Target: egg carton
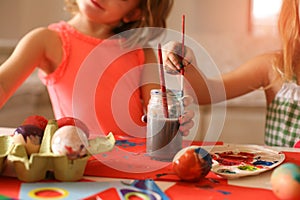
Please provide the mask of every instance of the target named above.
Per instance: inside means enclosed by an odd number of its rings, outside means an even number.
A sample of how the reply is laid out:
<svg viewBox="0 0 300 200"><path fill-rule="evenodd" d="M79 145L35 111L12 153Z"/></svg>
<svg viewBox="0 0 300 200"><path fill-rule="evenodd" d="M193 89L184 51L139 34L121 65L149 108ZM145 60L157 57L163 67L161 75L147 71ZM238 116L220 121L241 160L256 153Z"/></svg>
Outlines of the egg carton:
<svg viewBox="0 0 300 200"><path fill-rule="evenodd" d="M112 133L110 133L106 136L102 137L98 137L88 140L89 144L87 155L76 159L70 159L65 155L60 155L54 154L51 150L51 139L57 128L57 126L53 126L51 131L48 130L49 122L45 130L39 152L28 155L25 146L22 144L14 144L12 136L0 136L0 174L3 173L5 167L10 163L18 179L25 182L36 182L45 179L48 172L52 172L56 180L69 182L72 181L77 181L82 179L87 162L92 155L109 151L114 147L115 139Z"/></svg>
<svg viewBox="0 0 300 200"><path fill-rule="evenodd" d="M12 138L11 136L3 135L5 136L0 136L0 174L3 171L6 159L8 155L12 148L13 142Z"/></svg>

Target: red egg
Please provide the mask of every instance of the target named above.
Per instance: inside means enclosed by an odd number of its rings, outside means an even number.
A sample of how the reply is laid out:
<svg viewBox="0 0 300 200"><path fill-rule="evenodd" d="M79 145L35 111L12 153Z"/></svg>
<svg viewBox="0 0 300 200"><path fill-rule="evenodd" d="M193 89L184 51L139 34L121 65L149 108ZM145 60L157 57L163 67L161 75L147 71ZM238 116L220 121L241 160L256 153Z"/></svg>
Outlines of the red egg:
<svg viewBox="0 0 300 200"><path fill-rule="evenodd" d="M195 148L194 148L189 147L184 149L177 153L178 154L174 157L173 164L172 162L174 172L176 173L181 180L195 182L200 180L206 176L209 172L211 169L212 163L212 159L209 153L204 149L199 147Z"/></svg>
<svg viewBox="0 0 300 200"><path fill-rule="evenodd" d="M33 125L38 127L43 130L45 130L46 124L47 126L48 121L45 117L38 115L30 115L32 116L28 116L23 122L22 125Z"/></svg>
<svg viewBox="0 0 300 200"><path fill-rule="evenodd" d="M86 134L88 138L89 136L89 130L85 123L79 119L72 117L63 117L57 120L58 126L60 128L64 126L68 126L69 125L78 127L83 130L85 134Z"/></svg>

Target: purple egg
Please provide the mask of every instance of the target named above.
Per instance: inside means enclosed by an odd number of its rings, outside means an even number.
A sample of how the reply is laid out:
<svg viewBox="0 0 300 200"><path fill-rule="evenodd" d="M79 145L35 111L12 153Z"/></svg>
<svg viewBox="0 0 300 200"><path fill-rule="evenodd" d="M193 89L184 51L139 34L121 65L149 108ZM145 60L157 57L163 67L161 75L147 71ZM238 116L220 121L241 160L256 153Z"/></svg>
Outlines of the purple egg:
<svg viewBox="0 0 300 200"><path fill-rule="evenodd" d="M42 139L44 134L44 130L34 125L22 125L18 127L17 128L14 132L14 143L17 144L23 144L25 147L28 155L30 155L33 153L37 153L39 150Z"/></svg>

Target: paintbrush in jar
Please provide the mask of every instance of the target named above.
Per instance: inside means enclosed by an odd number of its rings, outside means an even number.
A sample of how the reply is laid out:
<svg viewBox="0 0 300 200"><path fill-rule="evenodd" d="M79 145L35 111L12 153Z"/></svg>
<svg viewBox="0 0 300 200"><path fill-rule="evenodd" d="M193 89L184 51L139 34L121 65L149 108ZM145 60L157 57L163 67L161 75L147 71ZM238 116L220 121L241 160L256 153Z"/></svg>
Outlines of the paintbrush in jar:
<svg viewBox="0 0 300 200"><path fill-rule="evenodd" d="M161 44L158 44L158 51L159 65L160 81L161 92L162 96L163 108L165 118L168 118L169 116L168 110L167 95L165 80L163 65L163 60L162 55Z"/></svg>

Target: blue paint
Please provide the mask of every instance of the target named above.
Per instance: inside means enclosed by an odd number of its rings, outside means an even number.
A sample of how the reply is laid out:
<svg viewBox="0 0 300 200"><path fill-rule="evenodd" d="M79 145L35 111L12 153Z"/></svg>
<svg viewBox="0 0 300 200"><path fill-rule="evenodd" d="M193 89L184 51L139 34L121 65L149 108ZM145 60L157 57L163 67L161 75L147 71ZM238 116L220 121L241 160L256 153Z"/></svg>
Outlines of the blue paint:
<svg viewBox="0 0 300 200"><path fill-rule="evenodd" d="M204 185L197 185L196 187L206 190L215 191L213 192L218 192L224 195L230 195L231 193L232 192L221 190L215 190L213 186L206 184Z"/></svg>
<svg viewBox="0 0 300 200"><path fill-rule="evenodd" d="M217 192L219 192L225 195L230 195L232 193L227 191L221 190L217 190Z"/></svg>
<svg viewBox="0 0 300 200"><path fill-rule="evenodd" d="M125 148L128 147L142 146L145 144L143 143L139 143L131 142L128 140L117 140L115 143L116 146L120 146Z"/></svg>
<svg viewBox="0 0 300 200"><path fill-rule="evenodd" d="M203 158L210 167L212 166L212 158L210 154L204 149L199 147L200 148L196 148L195 151L195 152L198 156L200 160L201 159Z"/></svg>
<svg viewBox="0 0 300 200"><path fill-rule="evenodd" d="M107 157L108 156L105 152L104 154L103 152L102 157Z"/></svg>
<svg viewBox="0 0 300 200"><path fill-rule="evenodd" d="M218 169L217 172L220 173L231 174L235 174L237 173L228 169Z"/></svg>
<svg viewBox="0 0 300 200"><path fill-rule="evenodd" d="M252 164L256 166L258 165L267 166L271 166L275 163L273 162L271 162L262 160L258 160L253 163Z"/></svg>

